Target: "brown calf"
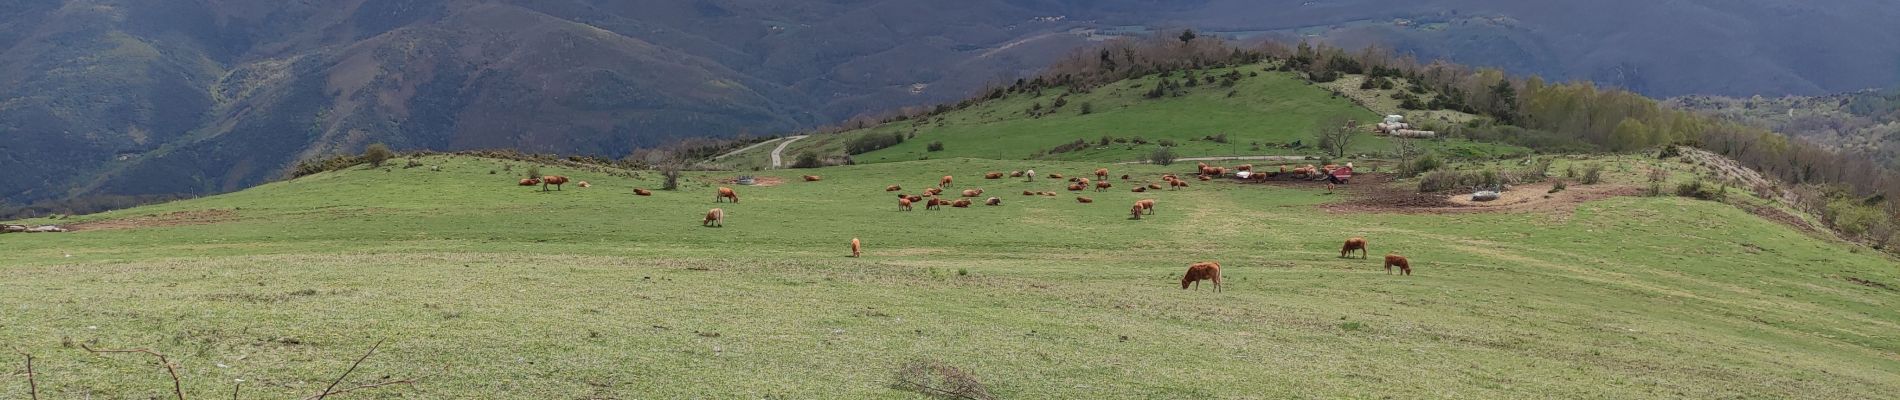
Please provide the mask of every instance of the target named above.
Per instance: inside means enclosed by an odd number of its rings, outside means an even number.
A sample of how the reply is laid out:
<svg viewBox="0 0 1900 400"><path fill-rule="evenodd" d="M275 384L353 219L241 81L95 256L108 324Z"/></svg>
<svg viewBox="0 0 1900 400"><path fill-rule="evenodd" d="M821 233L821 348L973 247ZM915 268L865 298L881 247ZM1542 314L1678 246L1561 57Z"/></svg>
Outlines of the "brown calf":
<svg viewBox="0 0 1900 400"><path fill-rule="evenodd" d="M908 198L900 198L898 204L898 211L913 211L913 202Z"/></svg>
<svg viewBox="0 0 1900 400"><path fill-rule="evenodd" d="M857 238L853 238L850 243L852 257L856 258L861 257L861 241Z"/></svg>
<svg viewBox="0 0 1900 400"><path fill-rule="evenodd" d="M1412 269L1407 258L1394 254L1389 254L1385 256L1384 267L1388 274L1392 274L1392 267L1397 266L1399 267L1402 275L1411 275Z"/></svg>
<svg viewBox="0 0 1900 400"><path fill-rule="evenodd" d="M942 177L940 183L940 187L949 187L952 183L954 177L947 175Z"/></svg>
<svg viewBox="0 0 1900 400"><path fill-rule="evenodd" d="M719 187L715 198L715 202L720 202L728 200L734 203L740 202L739 201L738 197L733 189L728 187Z"/></svg>
<svg viewBox="0 0 1900 400"><path fill-rule="evenodd" d="M1360 251L1363 259L1367 258L1366 253L1368 249L1366 240L1361 237L1354 237L1346 240L1341 250L1340 258L1348 258L1351 251L1356 250Z"/></svg>
<svg viewBox="0 0 1900 400"><path fill-rule="evenodd" d="M1201 280L1211 280L1215 291L1218 292L1222 291L1221 282L1220 265L1216 262L1210 262L1192 263L1188 270L1184 275L1182 279L1181 284L1183 290L1188 289L1191 283L1197 291Z"/></svg>
<svg viewBox="0 0 1900 400"><path fill-rule="evenodd" d="M723 209L718 208L714 208L708 211L702 224L702 226L709 227L722 227L723 225L724 214Z"/></svg>

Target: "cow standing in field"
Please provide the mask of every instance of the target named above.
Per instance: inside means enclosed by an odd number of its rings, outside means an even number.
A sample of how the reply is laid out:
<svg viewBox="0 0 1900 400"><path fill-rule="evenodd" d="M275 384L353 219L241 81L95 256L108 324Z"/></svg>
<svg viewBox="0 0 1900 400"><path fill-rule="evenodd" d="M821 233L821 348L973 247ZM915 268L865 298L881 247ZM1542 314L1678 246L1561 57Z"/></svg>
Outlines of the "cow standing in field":
<svg viewBox="0 0 1900 400"><path fill-rule="evenodd" d="M734 190L728 187L721 187L717 189L717 193L715 198L715 202L722 202L728 200L733 203L739 202L739 199Z"/></svg>
<svg viewBox="0 0 1900 400"><path fill-rule="evenodd" d="M853 238L850 242L850 246L852 254L852 257L857 258L861 257L861 241L857 238Z"/></svg>
<svg viewBox="0 0 1900 400"><path fill-rule="evenodd" d="M1154 214L1154 209L1156 201L1152 199L1144 199L1136 202L1136 206L1137 206L1150 215Z"/></svg>
<svg viewBox="0 0 1900 400"><path fill-rule="evenodd" d="M1181 282L1182 289L1186 291L1192 283L1194 289L1198 291L1199 282L1203 280L1211 280L1215 291L1218 292L1222 291L1222 281L1220 271L1220 265L1216 262L1210 262L1192 263L1188 270L1184 275Z"/></svg>
<svg viewBox="0 0 1900 400"><path fill-rule="evenodd" d="M1095 174L1098 178L1098 180L1107 180L1109 173L1108 169L1104 168L1098 168L1095 172Z"/></svg>
<svg viewBox="0 0 1900 400"><path fill-rule="evenodd" d="M1384 267L1388 274L1392 274L1392 269L1395 265L1400 268L1401 274L1407 276L1411 275L1412 269L1407 258L1396 254L1389 254L1385 256Z"/></svg>
<svg viewBox="0 0 1900 400"><path fill-rule="evenodd" d="M561 190L561 185L565 184L570 180L564 176L548 176L541 179L542 180L543 191L547 191L547 185L554 185L556 191Z"/></svg>
<svg viewBox="0 0 1900 400"><path fill-rule="evenodd" d="M948 175L942 177L940 183L940 187L950 187L953 181L953 177Z"/></svg>
<svg viewBox="0 0 1900 400"><path fill-rule="evenodd" d="M702 223L702 227L723 227L724 212L723 209L717 208L713 208L707 212Z"/></svg>
<svg viewBox="0 0 1900 400"><path fill-rule="evenodd" d="M1140 204L1136 204L1131 207L1131 220L1141 220L1143 215L1142 208Z"/></svg>
<svg viewBox="0 0 1900 400"><path fill-rule="evenodd" d="M913 202L908 198L900 197L899 202L898 211L913 211Z"/></svg>
<svg viewBox="0 0 1900 400"><path fill-rule="evenodd" d="M941 210L941 206L948 204L947 202L935 197L927 199L926 206L926 210Z"/></svg>
<svg viewBox="0 0 1900 400"><path fill-rule="evenodd" d="M1111 183L1107 181L1101 181L1096 183L1095 187L1098 192L1106 191L1112 187Z"/></svg>
<svg viewBox="0 0 1900 400"><path fill-rule="evenodd" d="M1367 259L1368 244L1365 238L1359 237L1354 237L1346 240L1341 250L1340 258L1349 258L1349 253L1354 250L1360 251L1363 259Z"/></svg>

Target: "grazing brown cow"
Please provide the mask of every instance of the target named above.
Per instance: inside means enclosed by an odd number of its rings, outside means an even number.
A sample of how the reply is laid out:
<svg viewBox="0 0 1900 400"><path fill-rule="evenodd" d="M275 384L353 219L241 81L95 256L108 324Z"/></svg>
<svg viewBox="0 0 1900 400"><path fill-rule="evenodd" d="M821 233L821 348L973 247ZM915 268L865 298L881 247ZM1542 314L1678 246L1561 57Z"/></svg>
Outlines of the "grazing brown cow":
<svg viewBox="0 0 1900 400"><path fill-rule="evenodd" d="M857 258L861 257L861 241L857 238L853 238L850 243L852 257Z"/></svg>
<svg viewBox="0 0 1900 400"><path fill-rule="evenodd" d="M948 202L942 200L934 197L931 198L926 201L926 210L940 210L942 205L948 204Z"/></svg>
<svg viewBox="0 0 1900 400"><path fill-rule="evenodd" d="M1136 202L1136 206L1137 206L1143 210L1148 214L1152 215L1154 212L1154 208L1156 201L1152 199L1144 199Z"/></svg>
<svg viewBox="0 0 1900 400"><path fill-rule="evenodd" d="M718 208L714 208L708 211L702 224L705 227L723 227L724 212L723 209Z"/></svg>
<svg viewBox="0 0 1900 400"><path fill-rule="evenodd" d="M1211 280L1215 291L1218 292L1222 291L1221 282L1220 265L1216 262L1211 262L1192 263L1182 279L1181 284L1183 290L1187 290L1191 283L1197 291L1201 280Z"/></svg>
<svg viewBox="0 0 1900 400"><path fill-rule="evenodd" d="M967 208L973 204L969 199L959 199L950 204L952 207L961 208Z"/></svg>
<svg viewBox="0 0 1900 400"><path fill-rule="evenodd" d="M1086 178L1076 178L1075 182L1083 186L1087 186L1091 184L1090 180Z"/></svg>
<svg viewBox="0 0 1900 400"><path fill-rule="evenodd" d="M900 211L913 211L913 202L908 198L900 198L898 204L899 204L898 209Z"/></svg>
<svg viewBox="0 0 1900 400"><path fill-rule="evenodd" d="M1068 185L1068 191L1081 191L1085 189L1084 186L1078 183Z"/></svg>
<svg viewBox="0 0 1900 400"><path fill-rule="evenodd" d="M715 202L721 202L729 199L731 202L735 203L739 202L738 197L733 189L728 187L719 187L715 198Z"/></svg>
<svg viewBox="0 0 1900 400"><path fill-rule="evenodd" d="M900 191L902 190L901 186L897 185L889 185L886 189L887 192L893 192Z"/></svg>
<svg viewBox="0 0 1900 400"><path fill-rule="evenodd" d="M1111 183L1106 181L1102 181L1096 183L1095 187L1098 192L1104 191L1112 187Z"/></svg>
<svg viewBox="0 0 1900 400"><path fill-rule="evenodd" d="M1110 172L1105 168L1098 168L1095 172L1095 174L1098 178L1098 180L1106 180Z"/></svg>
<svg viewBox="0 0 1900 400"><path fill-rule="evenodd" d="M991 197L987 199L985 204L988 206L998 206L1002 205L1002 200L997 197Z"/></svg>
<svg viewBox="0 0 1900 400"><path fill-rule="evenodd" d="M804 181L810 182L814 182L821 181L823 177L812 175L804 175L802 177Z"/></svg>
<svg viewBox="0 0 1900 400"><path fill-rule="evenodd" d="M577 186L581 188L588 188L592 186L586 181L581 181L577 183Z"/></svg>
<svg viewBox="0 0 1900 400"><path fill-rule="evenodd" d="M542 180L543 191L547 191L547 185L554 185L556 190L561 190L560 186L565 184L570 180L564 176L545 176Z"/></svg>
<svg viewBox="0 0 1900 400"><path fill-rule="evenodd" d="M985 179L1001 179L1003 176L1003 174L999 172L990 172L985 174Z"/></svg>
<svg viewBox="0 0 1900 400"><path fill-rule="evenodd" d="M1095 202L1094 201L1094 200L1090 198L1086 197L1077 197L1077 202L1087 204Z"/></svg>
<svg viewBox="0 0 1900 400"><path fill-rule="evenodd" d="M1214 174L1211 174L1215 177L1224 177L1227 173L1227 169L1223 167L1217 167L1213 169Z"/></svg>
<svg viewBox="0 0 1900 400"><path fill-rule="evenodd" d="M940 183L940 187L949 187L952 183L954 177L947 175L942 177Z"/></svg>
<svg viewBox="0 0 1900 400"><path fill-rule="evenodd" d="M934 187L930 188L927 188L924 195L929 196L936 196L942 193L943 189Z"/></svg>
<svg viewBox="0 0 1900 400"><path fill-rule="evenodd" d="M1136 204L1131 207L1131 220L1138 220L1142 219L1142 207L1138 204Z"/></svg>
<svg viewBox="0 0 1900 400"><path fill-rule="evenodd" d="M1354 237L1346 240L1341 250L1340 258L1348 258L1351 251L1356 250L1360 251L1363 259L1367 258L1366 253L1368 249L1367 242L1363 237Z"/></svg>
<svg viewBox="0 0 1900 400"><path fill-rule="evenodd" d="M1392 273L1392 266L1399 266L1402 275L1411 275L1412 268L1409 264L1409 260L1402 256L1394 254L1389 254L1385 256L1384 267L1388 274Z"/></svg>
<svg viewBox="0 0 1900 400"><path fill-rule="evenodd" d="M634 193L639 196L652 196L652 191L645 189L638 188L634 189Z"/></svg>
<svg viewBox="0 0 1900 400"><path fill-rule="evenodd" d="M1143 193L1150 189L1149 188L1144 186L1142 187L1137 187L1131 190L1132 192L1139 193Z"/></svg>
<svg viewBox="0 0 1900 400"><path fill-rule="evenodd" d="M962 197L975 197L980 196L981 192L980 190L971 189L967 189L962 191Z"/></svg>
<svg viewBox="0 0 1900 400"><path fill-rule="evenodd" d="M521 179L518 184L520 186L525 186L523 187L532 186L537 186L541 184L539 179Z"/></svg>

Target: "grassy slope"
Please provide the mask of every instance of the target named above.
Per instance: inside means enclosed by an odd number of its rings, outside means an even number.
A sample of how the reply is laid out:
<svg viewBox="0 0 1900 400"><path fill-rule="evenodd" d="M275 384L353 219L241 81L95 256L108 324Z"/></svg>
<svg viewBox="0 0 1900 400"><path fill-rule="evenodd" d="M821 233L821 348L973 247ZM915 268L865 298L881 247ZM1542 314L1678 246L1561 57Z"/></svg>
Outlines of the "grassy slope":
<svg viewBox="0 0 1900 400"><path fill-rule="evenodd" d="M1187 89L1184 96L1149 100L1143 97L1161 77L1150 76L1108 85L1087 94L1068 95L1068 105L1038 119L1025 114L1035 103L1050 107L1064 90L1046 90L1041 96L1013 95L949 113L927 123L901 122L834 135L815 135L786 149L787 162L802 151L814 151L824 154L843 154L846 141L867 133L916 132L917 136L897 146L853 157L858 163L871 163L959 157L1093 161L1144 161L1158 145L1115 144L1076 152L1042 155L1037 153L1080 138L1094 142L1104 135L1123 138L1140 137L1153 141L1171 139L1179 143L1177 153L1183 157L1262 155L1320 155L1312 135L1319 123L1331 116L1343 116L1376 123L1379 115L1287 73L1263 71L1265 64L1237 67L1242 73L1259 72L1259 76L1243 78L1235 87L1227 88L1215 83ZM1455 140L1424 141L1427 148L1445 150L1460 148L1456 153L1487 155L1524 152L1520 148ZM770 147L729 159L722 164L739 170L769 165ZM1350 153L1375 154L1392 149L1388 140L1367 135L1360 136ZM1231 139L1225 144L1197 139L1226 132ZM1300 140L1310 148L1299 150L1281 149L1277 145ZM926 152L926 144L937 140L946 144L943 152ZM1224 75L1232 68L1206 70L1199 76ZM1083 103L1093 104L1094 114L1079 113Z"/></svg>
<svg viewBox="0 0 1900 400"><path fill-rule="evenodd" d="M74 218L99 220L208 209L233 211L238 219L209 225L0 237L1 345L35 353L42 391L54 398L167 396L163 373L141 358L98 358L60 344L63 339L112 347L149 347L173 355L193 397L221 396L240 378L251 396L293 397L315 393L374 341L390 340L356 377L441 373L414 388L386 389L422 398L711 397L907 397L887 386L897 363L930 357L969 369L1007 398L1447 397L1452 398L1594 397L1615 398L1736 397L1877 398L1900 389L1897 292L1852 284L1845 277L1900 284L1893 262L1810 237L1715 203L1679 199L1621 198L1586 204L1573 214L1334 215L1312 207L1338 197L1286 188L1199 183L1187 191L1147 194L1161 201L1158 216L1129 222L1123 207L1139 196L1122 190L1094 195L1100 204L1022 197L1015 191L1057 189L1057 183L973 180L982 171L1019 169L1028 163L958 159L819 170L824 182L743 188L724 229L699 228L698 217L713 204L706 177L694 177L682 192L635 198L627 190L656 183L552 169L598 185L545 194L514 187L508 176L487 174L505 162L464 157L428 159L444 167L327 173L232 194ZM914 190L949 172L1006 200L1006 207L898 213L882 186L898 182ZM1382 275L1376 261L1335 259L1341 237L1371 237L1375 255L1396 250L1417 260L1418 276L1403 278ZM1173 286L1186 262L1223 261L1229 282L1226 293L1183 292ZM1038 162L1048 172L1078 174L1098 165ZM868 258L844 258L850 237L865 238ZM1150 179L1162 170L1143 166L1114 170ZM24 392L24 381L0 380L4 397Z"/></svg>

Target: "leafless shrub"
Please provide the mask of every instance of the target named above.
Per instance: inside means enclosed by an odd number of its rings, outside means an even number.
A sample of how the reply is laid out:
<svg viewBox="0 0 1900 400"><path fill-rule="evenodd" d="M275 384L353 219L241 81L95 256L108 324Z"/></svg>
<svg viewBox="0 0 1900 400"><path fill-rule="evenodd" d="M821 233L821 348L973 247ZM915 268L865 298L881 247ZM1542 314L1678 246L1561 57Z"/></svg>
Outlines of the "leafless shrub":
<svg viewBox="0 0 1900 400"><path fill-rule="evenodd" d="M911 390L938 398L984 400L996 398L987 388L973 376L962 369L933 360L917 360L904 364L897 372L895 386L901 389Z"/></svg>

